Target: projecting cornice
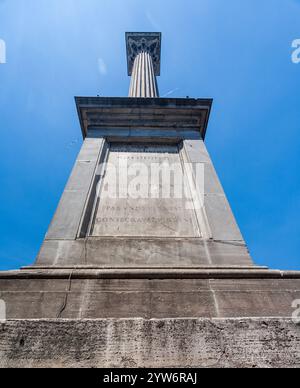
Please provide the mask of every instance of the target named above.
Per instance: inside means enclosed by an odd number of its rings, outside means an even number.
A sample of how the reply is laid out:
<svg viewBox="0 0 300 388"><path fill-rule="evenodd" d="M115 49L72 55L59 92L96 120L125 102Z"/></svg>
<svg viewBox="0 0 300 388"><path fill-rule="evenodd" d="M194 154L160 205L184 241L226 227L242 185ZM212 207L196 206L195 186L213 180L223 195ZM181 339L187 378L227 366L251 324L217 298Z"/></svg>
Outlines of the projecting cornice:
<svg viewBox="0 0 300 388"><path fill-rule="evenodd" d="M94 97L75 97L76 103L82 131L84 139L88 136L96 136L110 138L120 137L123 138L131 137L143 138L147 137L152 138L166 139L167 138L180 140L190 138L205 138L208 122L213 101L210 99L184 99L154 98L116 98Z"/></svg>

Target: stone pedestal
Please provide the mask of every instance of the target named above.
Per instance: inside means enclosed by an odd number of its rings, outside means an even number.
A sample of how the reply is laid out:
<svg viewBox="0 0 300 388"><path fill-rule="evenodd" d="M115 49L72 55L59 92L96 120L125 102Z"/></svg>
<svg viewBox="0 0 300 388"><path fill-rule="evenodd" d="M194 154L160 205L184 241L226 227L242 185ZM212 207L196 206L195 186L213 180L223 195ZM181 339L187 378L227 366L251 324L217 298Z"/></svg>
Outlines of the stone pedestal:
<svg viewBox="0 0 300 388"><path fill-rule="evenodd" d="M76 100L83 134L85 138L83 146L42 247L37 260L37 266L94 266L118 268L181 268L253 266L248 250L236 222L205 146L204 141L212 100L176 99L104 98L77 98ZM106 197L96 188L112 181L113 175L109 170L105 171L105 162L116 167L117 175L124 176L119 165L120 160L125 160L129 167L135 163L143 163L147 173L150 164L167 162L169 166L174 167L173 172L187 180L186 186L194 194L189 198L163 198L158 192L150 193L153 188L149 177L143 181L149 197L141 198L122 196L118 192L116 197ZM173 189L178 182L175 177Z"/></svg>

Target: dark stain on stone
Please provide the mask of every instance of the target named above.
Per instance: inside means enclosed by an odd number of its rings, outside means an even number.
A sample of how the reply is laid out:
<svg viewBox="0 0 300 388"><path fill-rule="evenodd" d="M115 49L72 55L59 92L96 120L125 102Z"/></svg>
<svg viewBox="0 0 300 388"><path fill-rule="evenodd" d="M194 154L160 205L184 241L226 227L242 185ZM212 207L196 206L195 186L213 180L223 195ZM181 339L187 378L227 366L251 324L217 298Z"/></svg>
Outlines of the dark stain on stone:
<svg viewBox="0 0 300 388"><path fill-rule="evenodd" d="M161 329L165 327L165 323L164 322L160 322L157 324L157 328L160 329Z"/></svg>

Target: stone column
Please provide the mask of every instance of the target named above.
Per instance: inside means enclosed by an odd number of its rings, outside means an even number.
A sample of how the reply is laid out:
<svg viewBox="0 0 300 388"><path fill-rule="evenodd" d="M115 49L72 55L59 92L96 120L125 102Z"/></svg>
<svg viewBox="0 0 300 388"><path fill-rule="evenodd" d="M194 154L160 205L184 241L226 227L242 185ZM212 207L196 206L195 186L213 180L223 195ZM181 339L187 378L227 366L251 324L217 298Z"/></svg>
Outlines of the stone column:
<svg viewBox="0 0 300 388"><path fill-rule="evenodd" d="M129 97L144 98L158 98L159 94L156 77L160 75L161 47L161 33L126 33L127 56L128 68L128 75L131 76L131 82L129 92Z"/></svg>
<svg viewBox="0 0 300 388"><path fill-rule="evenodd" d="M156 76L154 70L153 62L151 54L145 51L143 51L137 55L134 61L133 69L132 73L129 93L129 97L154 98L158 98L159 95Z"/></svg>

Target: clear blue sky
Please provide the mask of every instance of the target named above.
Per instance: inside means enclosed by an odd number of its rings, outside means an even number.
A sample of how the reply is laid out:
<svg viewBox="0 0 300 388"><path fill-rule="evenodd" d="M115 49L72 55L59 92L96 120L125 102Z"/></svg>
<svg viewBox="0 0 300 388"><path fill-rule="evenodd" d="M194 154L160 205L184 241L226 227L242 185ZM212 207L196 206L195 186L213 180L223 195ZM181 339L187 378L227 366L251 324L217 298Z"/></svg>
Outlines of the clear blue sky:
<svg viewBox="0 0 300 388"><path fill-rule="evenodd" d="M1 131L0 154L0 270L15 268L33 263L57 205L82 141L73 96L126 96L128 91L124 36L125 31L162 31L163 37L162 75L159 80L161 95L172 97L213 97L214 104L207 136L207 145L246 241L257 264L283 269L300 269L300 65L291 63L292 41L300 36L300 0L48 0L0 0L0 38L7 43L7 63L0 66L0 125Z"/></svg>

